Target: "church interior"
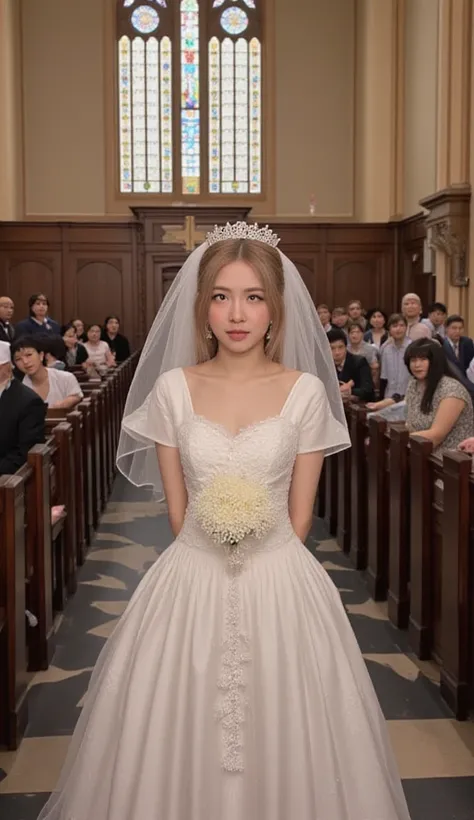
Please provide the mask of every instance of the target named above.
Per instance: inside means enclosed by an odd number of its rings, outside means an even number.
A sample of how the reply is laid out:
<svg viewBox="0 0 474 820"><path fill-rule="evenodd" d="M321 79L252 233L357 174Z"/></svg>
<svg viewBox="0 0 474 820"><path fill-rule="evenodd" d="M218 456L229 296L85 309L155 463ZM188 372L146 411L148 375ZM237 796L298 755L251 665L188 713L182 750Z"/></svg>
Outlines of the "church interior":
<svg viewBox="0 0 474 820"><path fill-rule="evenodd" d="M414 294L417 327L423 325L455 359L467 391L474 395L474 302L471 191L474 174L474 0L151 0L0 0L0 338L12 343L13 363L21 369L21 349L15 349L14 326L36 321L35 306L42 301L66 342L69 330L98 354L100 344L110 343L114 368L98 364L95 374L66 359L81 388L81 402L47 410L45 442L34 447L16 474L0 474L0 817L4 820L35 820L56 784L96 660L143 575L172 539L165 506L116 475L115 458L123 409L140 353L158 309L181 266L214 226L243 220L269 226L281 238L279 247L296 265L325 325L347 335L355 353L362 352L354 324L377 336L373 312L385 316L384 339L397 322L413 327L403 301ZM473 447L439 450L410 432L402 420L375 416L360 398L344 402L352 448L325 460L308 547L338 587L386 719L412 820L474 820L474 429L460 438L473 441ZM386 377L378 348L374 353L372 403ZM121 357L115 330L107 331L112 320L129 345ZM460 339L469 358L460 363Z"/></svg>

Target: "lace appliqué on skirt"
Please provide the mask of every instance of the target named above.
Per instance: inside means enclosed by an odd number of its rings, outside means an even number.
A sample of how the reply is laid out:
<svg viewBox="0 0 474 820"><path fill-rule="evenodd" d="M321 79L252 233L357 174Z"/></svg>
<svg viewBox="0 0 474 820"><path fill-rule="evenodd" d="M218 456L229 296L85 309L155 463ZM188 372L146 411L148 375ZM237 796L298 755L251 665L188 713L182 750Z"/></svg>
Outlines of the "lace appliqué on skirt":
<svg viewBox="0 0 474 820"><path fill-rule="evenodd" d="M216 712L217 719L221 722L223 735L222 767L229 772L240 772L244 771L243 740L243 727L246 717L247 700L245 696L245 674L244 665L252 660L248 651L249 639L241 630L241 601L239 577L245 561L244 548L238 545L229 549L228 558L229 581L227 591L225 617L225 633L223 647L222 668L218 683L222 693Z"/></svg>

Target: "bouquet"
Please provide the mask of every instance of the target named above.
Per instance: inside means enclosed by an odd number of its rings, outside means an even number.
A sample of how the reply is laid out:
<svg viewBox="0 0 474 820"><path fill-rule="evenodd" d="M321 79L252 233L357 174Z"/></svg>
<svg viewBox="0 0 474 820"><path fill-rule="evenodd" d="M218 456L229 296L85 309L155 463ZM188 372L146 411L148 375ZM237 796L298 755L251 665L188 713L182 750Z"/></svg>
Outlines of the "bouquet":
<svg viewBox="0 0 474 820"><path fill-rule="evenodd" d="M196 516L204 531L217 543L227 547L231 554L244 538L251 536L261 538L269 531L274 522L273 511L267 487L234 475L217 475L209 485L202 490L196 501Z"/></svg>

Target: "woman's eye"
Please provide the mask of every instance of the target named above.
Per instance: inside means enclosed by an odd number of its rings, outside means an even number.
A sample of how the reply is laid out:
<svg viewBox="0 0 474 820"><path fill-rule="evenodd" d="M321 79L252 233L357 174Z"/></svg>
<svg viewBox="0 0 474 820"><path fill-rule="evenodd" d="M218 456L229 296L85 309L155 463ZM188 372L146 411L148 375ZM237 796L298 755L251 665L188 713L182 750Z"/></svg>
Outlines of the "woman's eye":
<svg viewBox="0 0 474 820"><path fill-rule="evenodd" d="M253 301L253 300L258 301L263 301L263 297L260 296L256 294L253 294L249 296L249 299Z"/></svg>
<svg viewBox="0 0 474 820"><path fill-rule="evenodd" d="M225 294L218 294L220 293L213 295L213 300L217 301L221 301L225 299Z"/></svg>

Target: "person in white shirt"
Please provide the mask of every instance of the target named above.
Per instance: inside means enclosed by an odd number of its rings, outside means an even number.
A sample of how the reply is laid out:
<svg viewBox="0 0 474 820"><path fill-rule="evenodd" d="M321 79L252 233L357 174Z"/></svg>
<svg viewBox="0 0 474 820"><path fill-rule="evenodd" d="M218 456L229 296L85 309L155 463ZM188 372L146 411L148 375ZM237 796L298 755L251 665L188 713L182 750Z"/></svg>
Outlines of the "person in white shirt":
<svg viewBox="0 0 474 820"><path fill-rule="evenodd" d="M44 361L45 356L44 341L40 336L35 337L24 337L14 341L12 345L12 358L18 370L24 374L23 385L35 391L51 409L60 409L71 410L82 400L83 394L76 377L71 373L47 367Z"/></svg>

